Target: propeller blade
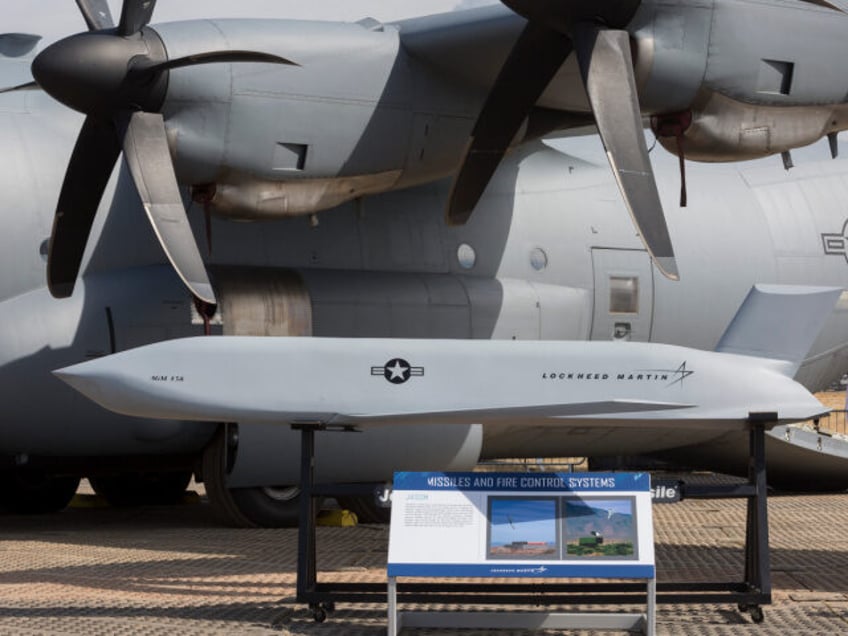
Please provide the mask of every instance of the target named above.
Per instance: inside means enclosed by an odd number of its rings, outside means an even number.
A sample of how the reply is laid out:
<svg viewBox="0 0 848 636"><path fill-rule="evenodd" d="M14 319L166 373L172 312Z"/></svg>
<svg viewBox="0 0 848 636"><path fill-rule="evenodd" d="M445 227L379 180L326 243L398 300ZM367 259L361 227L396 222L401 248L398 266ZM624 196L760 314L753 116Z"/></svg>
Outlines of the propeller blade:
<svg viewBox="0 0 848 636"><path fill-rule="evenodd" d="M531 21L538 21L565 33L570 33L573 26L581 22L588 21L607 25L614 28L621 28L630 22L641 4L641 0L502 0L502 3L518 14Z"/></svg>
<svg viewBox="0 0 848 636"><path fill-rule="evenodd" d="M447 215L448 225L462 225L467 222L497 168L530 112L573 48L568 37L541 24L530 22L521 34L499 74L478 118L460 170L453 184Z"/></svg>
<svg viewBox="0 0 848 636"><path fill-rule="evenodd" d="M151 20L156 4L156 0L124 0L120 20L118 27L118 34L125 37L136 33L142 30Z"/></svg>
<svg viewBox="0 0 848 636"><path fill-rule="evenodd" d="M167 70L205 64L218 63L230 63L245 62L268 63L298 66L298 64L285 58L270 54L250 51L233 50L235 51L221 51L202 53L166 61L148 66L140 66L138 71L142 73L156 73Z"/></svg>
<svg viewBox="0 0 848 636"><path fill-rule="evenodd" d="M107 183L121 150L115 131L111 124L89 117L85 121L80 132L67 169L54 219L48 254L48 286L52 295L58 298L66 298L72 294L93 221Z"/></svg>
<svg viewBox="0 0 848 636"><path fill-rule="evenodd" d="M124 155L149 219L164 251L177 273L195 297L211 305L217 304L214 293L187 217L179 189L169 150L163 116L157 113L134 112L127 118L123 145Z"/></svg>
<svg viewBox="0 0 848 636"><path fill-rule="evenodd" d="M589 23L582 23L575 26L574 40L582 75L607 156L629 211L655 264L665 276L678 281L679 275L671 241L646 145L632 62L629 35L626 31L605 29Z"/></svg>
<svg viewBox="0 0 848 636"><path fill-rule="evenodd" d="M14 92L18 91L39 90L39 85L35 81L11 87L4 88L0 89L0 94Z"/></svg>
<svg viewBox="0 0 848 636"><path fill-rule="evenodd" d="M848 13L848 1L844 0L802 0L809 3L845 13Z"/></svg>
<svg viewBox="0 0 848 636"><path fill-rule="evenodd" d="M114 28L115 24L110 11L107 0L75 0L90 31L109 29Z"/></svg>

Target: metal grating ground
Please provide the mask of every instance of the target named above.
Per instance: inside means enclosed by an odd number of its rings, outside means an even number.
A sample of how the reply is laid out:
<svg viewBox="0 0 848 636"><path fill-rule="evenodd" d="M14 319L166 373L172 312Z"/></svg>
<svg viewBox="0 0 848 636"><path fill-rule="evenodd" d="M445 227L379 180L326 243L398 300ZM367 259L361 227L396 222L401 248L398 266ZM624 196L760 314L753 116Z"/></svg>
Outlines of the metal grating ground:
<svg viewBox="0 0 848 636"><path fill-rule="evenodd" d="M384 605L341 606L328 623L315 624L304 607L293 604L296 532L288 530L235 530L216 527L202 504L169 508L145 508L132 510L74 509L47 517L0 516L0 634L137 635L179 634L374 635L385 633ZM756 626L730 606L660 606L657 632L670 635L791 634L836 634L848 632L848 495L776 496L770 499L774 605L765 608L766 622ZM654 508L660 581L740 579L744 524L743 501L691 501ZM371 526L352 528L319 528L319 566L326 576L345 581L384 581L387 529ZM523 634L528 632L498 632L409 630L404 634Z"/></svg>

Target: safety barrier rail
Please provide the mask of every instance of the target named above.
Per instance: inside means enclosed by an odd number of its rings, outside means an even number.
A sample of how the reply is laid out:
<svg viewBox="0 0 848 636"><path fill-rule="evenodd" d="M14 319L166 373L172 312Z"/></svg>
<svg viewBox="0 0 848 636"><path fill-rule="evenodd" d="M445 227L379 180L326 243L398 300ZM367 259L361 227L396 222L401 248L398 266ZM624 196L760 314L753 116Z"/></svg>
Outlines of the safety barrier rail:
<svg viewBox="0 0 848 636"><path fill-rule="evenodd" d="M816 422L807 423L821 432L831 435L840 435L848 437L848 410L832 410L829 414L822 417Z"/></svg>

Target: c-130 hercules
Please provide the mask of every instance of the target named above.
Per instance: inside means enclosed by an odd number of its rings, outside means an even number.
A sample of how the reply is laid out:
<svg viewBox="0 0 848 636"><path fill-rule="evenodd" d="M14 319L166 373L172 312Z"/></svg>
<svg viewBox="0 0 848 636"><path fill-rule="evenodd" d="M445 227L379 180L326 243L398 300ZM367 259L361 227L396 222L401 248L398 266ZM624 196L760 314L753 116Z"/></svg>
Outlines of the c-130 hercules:
<svg viewBox="0 0 848 636"><path fill-rule="evenodd" d="M729 161L781 153L841 130L847 83L827 62L840 54L840 30L848 14L806 2L525 2L383 24L237 20L197 21L148 26L155 3L126 1L116 27L107 4L78 1L91 31L50 46L34 62L35 80L55 97L86 115L77 136L77 118L25 83L8 82L2 126L8 154L30 160L5 174L4 196L18 205L6 252L17 278L6 282L7 359L4 403L22 424L4 430L0 449L18 464L66 474L115 472L126 457L144 457L142 467L189 469L205 446L212 463L228 458L216 491L239 523L260 522L276 491L256 487L290 482L297 469L285 442L270 445L254 426L208 443L215 427L185 423L117 422L51 383L45 370L133 345L197 331L189 322L191 301L163 266L139 210L144 208L171 264L202 306L217 304L214 332L352 336L575 338L655 340L711 349L753 282L845 285L843 162L804 164L791 173L758 164L689 170L689 209L678 208L678 163L665 161L655 178L642 132L641 118L650 116L663 144L691 159ZM359 480L383 479L395 467L461 467L485 457L655 449L681 440L599 435L592 440L487 440L484 430L453 428L436 437L428 432L361 436L362 453L326 440L330 476ZM843 373L846 330L838 320L839 307L800 374L806 385L819 388ZM531 145L541 135L597 123L615 179L591 161ZM205 265L194 235L203 233L203 218L190 227L181 195L187 192L212 217ZM62 187L56 151L78 136ZM46 254L49 288L61 301L47 299L39 244ZM45 213L61 189L51 238ZM122 149L128 160L113 182L109 176ZM236 225L223 221L278 219L279 223Z"/></svg>

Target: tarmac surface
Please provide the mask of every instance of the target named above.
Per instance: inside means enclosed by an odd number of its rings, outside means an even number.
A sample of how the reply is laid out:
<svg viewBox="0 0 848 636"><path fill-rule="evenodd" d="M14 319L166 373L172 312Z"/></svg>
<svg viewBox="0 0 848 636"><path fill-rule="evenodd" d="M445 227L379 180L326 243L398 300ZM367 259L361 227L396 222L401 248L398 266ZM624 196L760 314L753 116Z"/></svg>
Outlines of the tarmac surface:
<svg viewBox="0 0 848 636"><path fill-rule="evenodd" d="M354 606L341 604L326 623L316 624L307 608L295 603L296 530L243 530L218 527L202 503L172 507L147 507L131 509L75 508L50 516L0 515L0 634L111 635L119 634L376 635L387 631L384 604ZM729 605L659 605L657 634L848 634L848 495L771 496L769 503L774 604L765 608L765 621L758 625ZM676 504L655 506L658 581L741 580L746 506L742 500L689 500ZM384 582L388 531L386 527L362 525L354 528L318 528L318 563L322 580ZM527 631L404 630L403 634L519 635ZM445 609L445 607L406 607L401 609ZM540 634L563 633L544 629Z"/></svg>

